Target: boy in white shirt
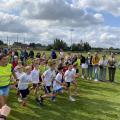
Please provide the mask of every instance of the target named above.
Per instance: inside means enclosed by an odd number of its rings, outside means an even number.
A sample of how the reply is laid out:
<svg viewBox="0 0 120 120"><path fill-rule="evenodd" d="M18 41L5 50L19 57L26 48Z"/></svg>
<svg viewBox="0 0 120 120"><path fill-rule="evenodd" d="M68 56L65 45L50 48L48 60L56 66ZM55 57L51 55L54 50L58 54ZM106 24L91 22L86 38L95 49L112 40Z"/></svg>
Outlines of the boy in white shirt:
<svg viewBox="0 0 120 120"><path fill-rule="evenodd" d="M53 82L53 94L54 94L52 98L53 101L55 101L56 94L58 93L62 93L63 89L63 85L62 87L63 83L62 84L63 77L63 67L62 66L58 66L58 74L56 76L54 81Z"/></svg>
<svg viewBox="0 0 120 120"><path fill-rule="evenodd" d="M29 94L29 84L31 81L31 67L30 66L26 66L25 69L25 73L23 73L23 74L20 78L19 76L18 88L20 92L22 99L22 105L25 106L26 106L27 98L27 97Z"/></svg>
<svg viewBox="0 0 120 120"><path fill-rule="evenodd" d="M71 101L75 101L75 100L71 95L71 91L70 87L72 82L73 82L74 78L74 73L72 69L73 67L73 65L69 63L68 69L65 73L64 76L66 84L69 97L70 102Z"/></svg>
<svg viewBox="0 0 120 120"><path fill-rule="evenodd" d="M16 68L16 72L15 73L18 80L19 80L24 73L23 70L23 66L22 65L18 65ZM18 102L22 102L20 95L19 89L17 92L18 100ZM16 88L18 89L18 84L16 84Z"/></svg>
<svg viewBox="0 0 120 120"><path fill-rule="evenodd" d="M40 83L40 75L41 77L39 67L39 61L36 59L35 58L34 64L34 68L31 72L31 76L33 87L29 90L34 90L35 96L37 97Z"/></svg>
<svg viewBox="0 0 120 120"><path fill-rule="evenodd" d="M56 72L55 71L56 63L51 61L50 63L49 61L49 69L45 71L41 77L42 79L43 85L44 83L45 94L39 97L37 101L42 105L43 103L43 99L46 98L53 97L53 94L51 90L52 85L54 78L55 80Z"/></svg>

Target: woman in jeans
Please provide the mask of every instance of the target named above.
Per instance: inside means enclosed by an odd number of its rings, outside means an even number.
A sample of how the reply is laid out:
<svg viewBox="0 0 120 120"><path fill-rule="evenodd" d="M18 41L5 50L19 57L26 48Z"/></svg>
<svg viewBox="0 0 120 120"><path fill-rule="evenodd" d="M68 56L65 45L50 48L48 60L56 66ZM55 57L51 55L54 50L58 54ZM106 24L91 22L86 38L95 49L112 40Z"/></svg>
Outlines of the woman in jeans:
<svg viewBox="0 0 120 120"><path fill-rule="evenodd" d="M88 55L86 59L86 62L88 66L87 71L87 79L92 80L93 67L92 63L92 59L93 57L89 51L88 54Z"/></svg>
<svg viewBox="0 0 120 120"><path fill-rule="evenodd" d="M97 52L96 52L92 59L92 63L94 70L94 81L98 81L98 67L100 59Z"/></svg>
<svg viewBox="0 0 120 120"><path fill-rule="evenodd" d="M106 81L106 72L107 70L108 60L106 59L106 55L103 55L99 62L100 73L99 74L99 80L102 81Z"/></svg>
<svg viewBox="0 0 120 120"><path fill-rule="evenodd" d="M114 54L112 52L109 58L108 63L109 76L109 80L110 82L114 82L116 69L116 64L117 62Z"/></svg>

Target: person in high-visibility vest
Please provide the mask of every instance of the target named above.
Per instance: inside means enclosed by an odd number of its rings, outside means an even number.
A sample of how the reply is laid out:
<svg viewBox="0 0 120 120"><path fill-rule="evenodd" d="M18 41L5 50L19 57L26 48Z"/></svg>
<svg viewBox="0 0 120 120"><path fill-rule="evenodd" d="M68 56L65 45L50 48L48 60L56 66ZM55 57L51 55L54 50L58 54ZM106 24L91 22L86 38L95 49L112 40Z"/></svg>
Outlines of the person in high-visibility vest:
<svg viewBox="0 0 120 120"><path fill-rule="evenodd" d="M12 66L13 65L9 64L8 59L10 58L6 55L2 54L0 56L0 108L6 104L7 97L9 93L10 82L12 81L10 81L12 74L13 76L17 81L17 79L15 74L12 70Z"/></svg>

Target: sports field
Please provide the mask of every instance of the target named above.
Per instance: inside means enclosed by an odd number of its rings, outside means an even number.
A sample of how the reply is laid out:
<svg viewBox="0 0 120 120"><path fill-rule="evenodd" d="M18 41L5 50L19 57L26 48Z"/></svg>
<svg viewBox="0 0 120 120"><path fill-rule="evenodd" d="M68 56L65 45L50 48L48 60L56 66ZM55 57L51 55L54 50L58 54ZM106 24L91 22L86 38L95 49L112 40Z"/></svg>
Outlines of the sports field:
<svg viewBox="0 0 120 120"><path fill-rule="evenodd" d="M59 95L56 102L51 102L51 100L45 100L44 106L42 107L38 106L35 101L34 98L35 97L31 94L28 101L28 106L26 107L22 107L17 101L15 90L11 90L11 93L8 100L9 101L9 105L12 107L12 111L8 119L9 120L120 120L120 70L118 69L117 68L116 77L116 81L115 83L111 83L107 82L106 83L100 82L94 82L94 81L78 79L79 87L79 94L76 96L75 97L77 101L75 102L71 102L69 101L66 93L62 94L64 95ZM117 56L118 58L118 62L119 60L119 56Z"/></svg>

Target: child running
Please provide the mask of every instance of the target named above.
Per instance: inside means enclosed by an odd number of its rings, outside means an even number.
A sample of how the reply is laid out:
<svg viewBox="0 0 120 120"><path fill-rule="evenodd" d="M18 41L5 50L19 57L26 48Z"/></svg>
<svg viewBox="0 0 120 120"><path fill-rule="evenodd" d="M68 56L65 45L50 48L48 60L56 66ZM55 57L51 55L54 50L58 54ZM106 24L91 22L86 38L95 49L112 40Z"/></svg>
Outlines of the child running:
<svg viewBox="0 0 120 120"><path fill-rule="evenodd" d="M23 75L19 78L18 87L19 90L21 95L22 102L22 106L26 106L27 102L27 97L29 94L29 88L28 87L30 86L28 86L31 81L31 67L30 66L26 66L25 69L25 73L23 73Z"/></svg>
<svg viewBox="0 0 120 120"><path fill-rule="evenodd" d="M32 86L31 90L34 90L34 94L37 99L38 95L40 82L40 78L41 74L40 76L39 63L39 58L36 58L34 61L34 67L32 71L31 72L31 76L33 87Z"/></svg>
<svg viewBox="0 0 120 120"><path fill-rule="evenodd" d="M56 76L55 80L53 82L53 94L54 94L52 98L53 101L55 101L55 96L56 98L57 93L62 93L63 91L63 85L62 87L63 83L62 84L63 76L63 67L62 66L58 66L58 74Z"/></svg>
<svg viewBox="0 0 120 120"><path fill-rule="evenodd" d="M49 69L44 72L42 76L42 81L44 86L45 94L39 97L37 101L40 105L43 105L43 99L53 97L53 94L51 89L52 87L53 80L54 80L56 75L55 71L56 63L53 61L49 61Z"/></svg>
<svg viewBox="0 0 120 120"><path fill-rule="evenodd" d="M68 69L65 73L64 76L67 88L69 99L69 100L75 102L73 101L77 101L71 96L71 90L70 86L71 88L71 83L72 83L74 79L74 75L73 70L72 71L73 65L70 63L69 62Z"/></svg>

